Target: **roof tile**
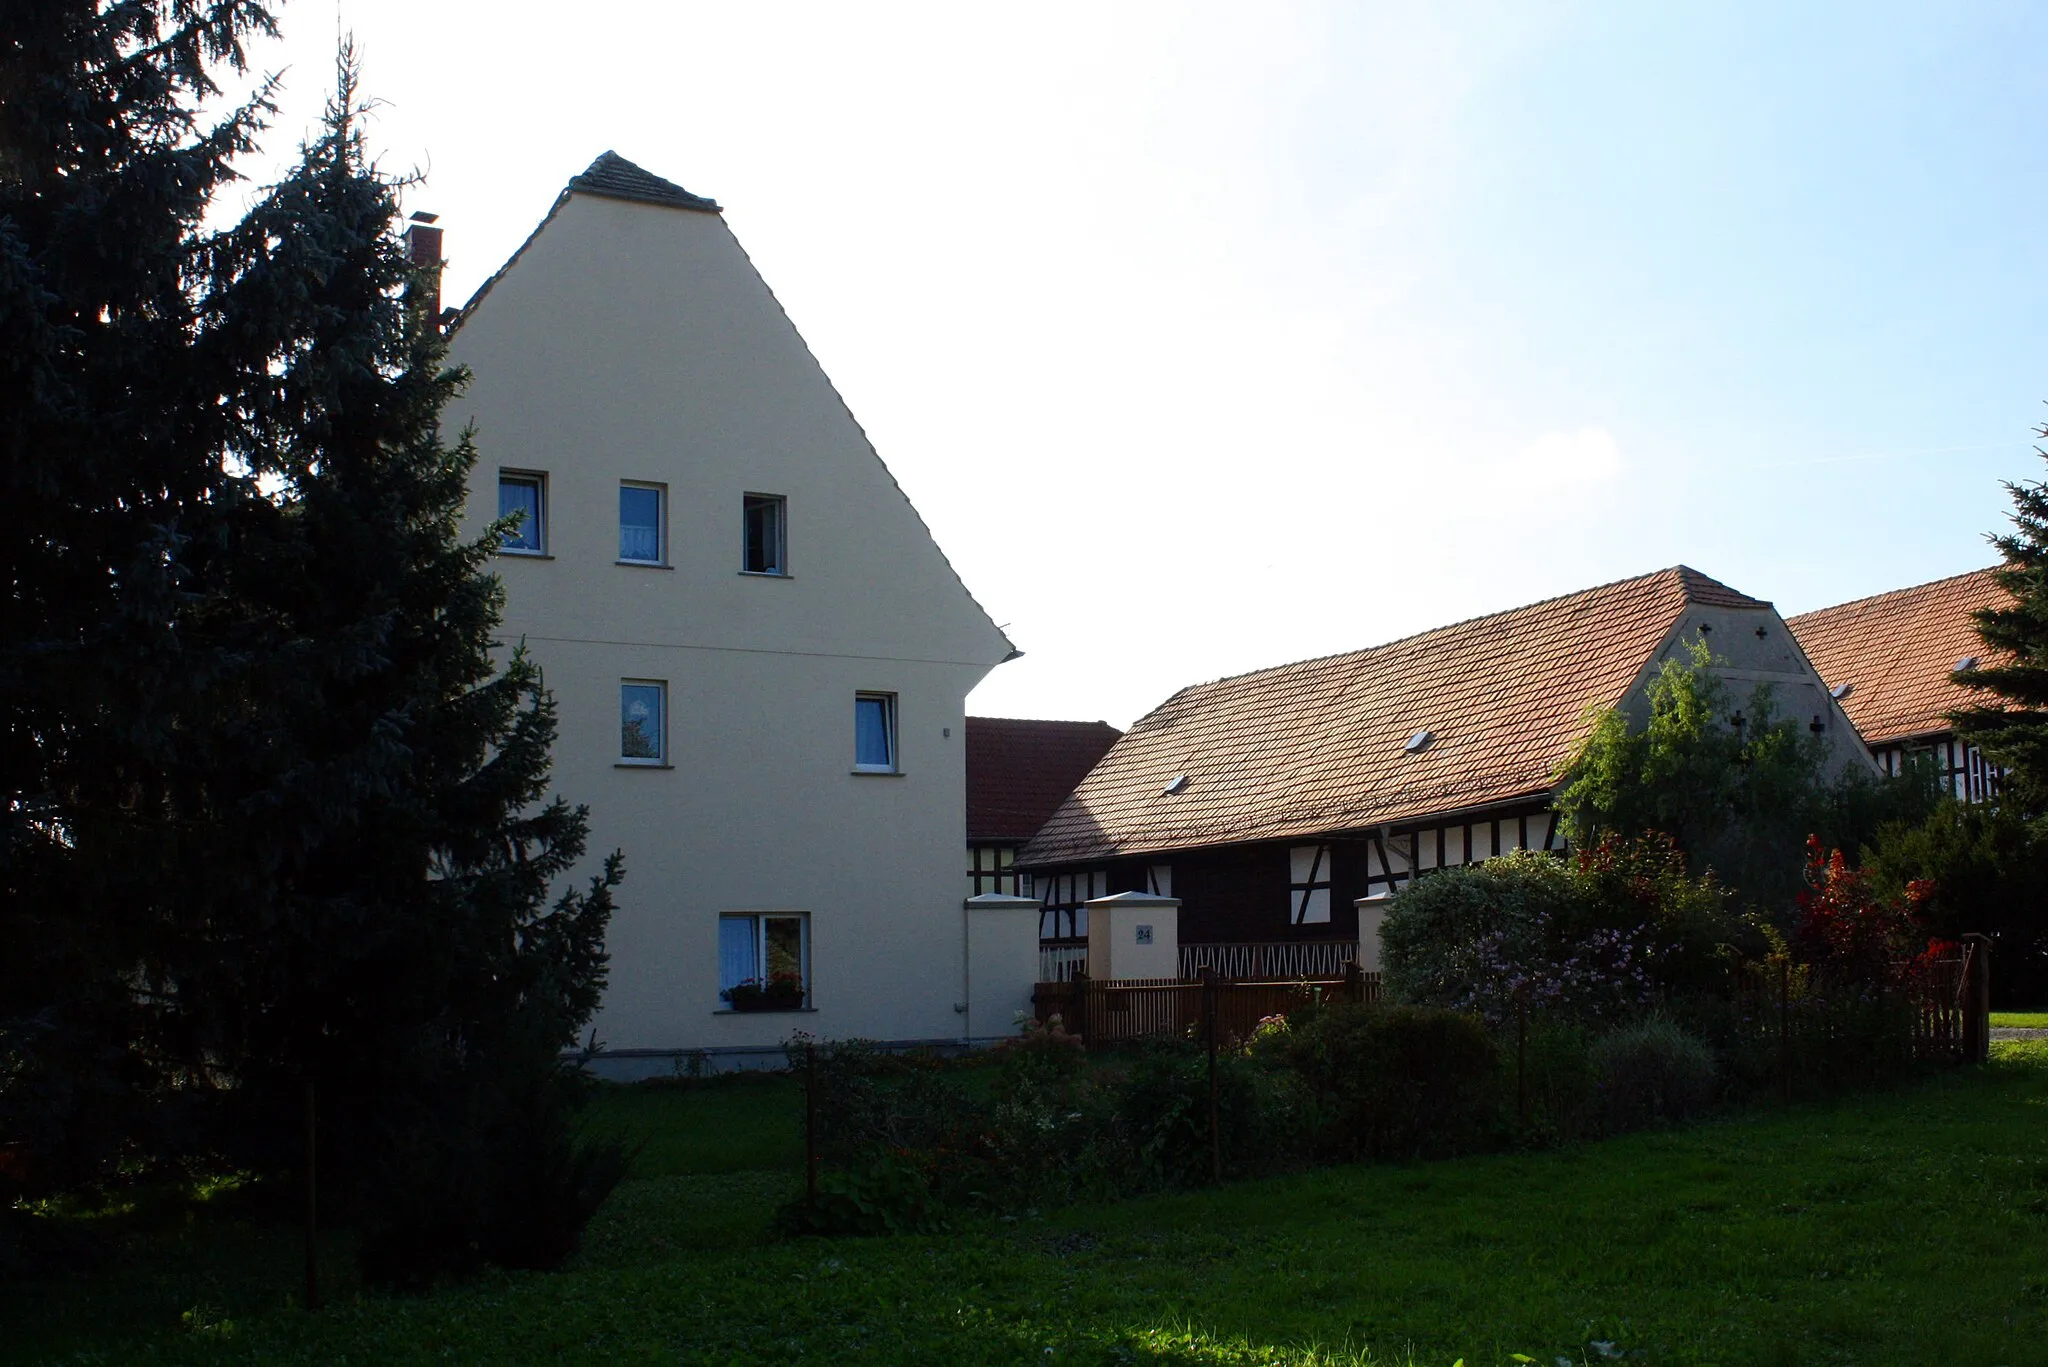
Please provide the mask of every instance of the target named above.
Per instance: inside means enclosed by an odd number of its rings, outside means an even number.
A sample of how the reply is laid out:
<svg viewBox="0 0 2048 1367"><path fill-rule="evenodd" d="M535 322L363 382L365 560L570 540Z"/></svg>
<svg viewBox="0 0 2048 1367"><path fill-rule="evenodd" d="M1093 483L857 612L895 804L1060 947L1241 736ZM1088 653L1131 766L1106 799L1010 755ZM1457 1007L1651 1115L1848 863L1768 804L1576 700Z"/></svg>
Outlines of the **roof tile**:
<svg viewBox="0 0 2048 1367"><path fill-rule="evenodd" d="M715 212L721 207L713 200L692 194L680 186L645 170L608 149L597 158L586 170L569 181L567 189L623 199Z"/></svg>
<svg viewBox="0 0 2048 1367"><path fill-rule="evenodd" d="M1029 840L1122 734L1108 723L968 716L965 720L968 836L969 840Z"/></svg>
<svg viewBox="0 0 2048 1367"><path fill-rule="evenodd" d="M1586 708L1619 703L1688 605L1768 610L1769 605L1682 566L1432 630L1378 647L1286 665L1184 688L1133 726L1037 834L1020 858L1043 865L1184 847L1357 829L1545 793L1583 733ZM1427 728L1436 738L1416 754L1405 751L1408 738ZM1185 790L1169 796L1164 788L1181 773L1190 777Z"/></svg>
<svg viewBox="0 0 2048 1367"><path fill-rule="evenodd" d="M1976 632L1972 614L1979 609L2009 605L2011 598L1998 584L1990 568L1796 615L1787 621L1818 674L1831 686L1851 686L1841 705L1868 745L1880 745L1950 730L1945 712L1983 702L1982 696L1952 681L1950 675L1961 658L1993 656Z"/></svg>

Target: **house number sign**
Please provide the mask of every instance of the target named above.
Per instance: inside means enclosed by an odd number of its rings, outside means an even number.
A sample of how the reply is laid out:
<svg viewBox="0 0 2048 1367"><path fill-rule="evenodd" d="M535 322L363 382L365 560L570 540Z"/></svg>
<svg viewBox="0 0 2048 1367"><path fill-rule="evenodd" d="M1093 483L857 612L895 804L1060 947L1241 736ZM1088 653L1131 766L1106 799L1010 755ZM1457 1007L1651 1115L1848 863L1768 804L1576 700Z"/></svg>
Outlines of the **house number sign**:
<svg viewBox="0 0 2048 1367"><path fill-rule="evenodd" d="M1151 925L1140 924L1135 927L1136 933L1136 943L1140 945L1149 945L1153 943L1153 929Z"/></svg>

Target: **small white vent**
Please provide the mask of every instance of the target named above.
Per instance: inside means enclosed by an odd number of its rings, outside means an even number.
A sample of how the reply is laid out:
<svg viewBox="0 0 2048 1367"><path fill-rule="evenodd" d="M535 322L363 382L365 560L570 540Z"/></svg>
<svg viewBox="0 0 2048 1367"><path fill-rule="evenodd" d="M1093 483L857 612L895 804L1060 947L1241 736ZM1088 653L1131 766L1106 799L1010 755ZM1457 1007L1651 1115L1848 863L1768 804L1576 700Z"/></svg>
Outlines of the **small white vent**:
<svg viewBox="0 0 2048 1367"><path fill-rule="evenodd" d="M1409 754L1419 753L1428 747L1436 738L1434 732L1426 729L1416 731L1404 744L1404 751Z"/></svg>
<svg viewBox="0 0 2048 1367"><path fill-rule="evenodd" d="M1847 697L1853 692L1854 684L1845 682L1833 686L1830 690L1830 697L1838 701Z"/></svg>
<svg viewBox="0 0 2048 1367"><path fill-rule="evenodd" d="M1957 661L1954 668L1955 672L1965 672L1975 669L1979 662L1979 657L1972 655L1963 657Z"/></svg>
<svg viewBox="0 0 2048 1367"><path fill-rule="evenodd" d="M1186 774L1181 774L1173 777L1164 787L1161 795L1166 796L1176 795L1186 790L1189 785L1190 777Z"/></svg>

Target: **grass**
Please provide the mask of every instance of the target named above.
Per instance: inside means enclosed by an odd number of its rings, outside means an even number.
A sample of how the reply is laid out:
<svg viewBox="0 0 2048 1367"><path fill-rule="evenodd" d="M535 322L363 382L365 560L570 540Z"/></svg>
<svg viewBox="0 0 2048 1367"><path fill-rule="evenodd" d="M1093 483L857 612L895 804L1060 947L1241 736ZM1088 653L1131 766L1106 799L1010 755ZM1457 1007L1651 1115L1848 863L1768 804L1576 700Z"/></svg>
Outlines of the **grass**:
<svg viewBox="0 0 2048 1367"><path fill-rule="evenodd" d="M1509 1363L1512 1354L1598 1364L1604 1343L1638 1364L2048 1363L2048 1044L1998 1045L1991 1065L1882 1094L1547 1153L1427 1165L1341 1168L1211 1191L969 1224L947 1236L775 1244L762 1233L770 1206L796 1189L798 1091L784 1079L608 1093L593 1124L656 1130L636 1173L599 1215L572 1267L552 1275L495 1275L417 1299L354 1294L316 1316L289 1307L296 1258L288 1239L254 1230L207 1269L179 1262L223 1233L203 1220L86 1286L47 1282L0 1292L0 1355L59 1362L461 1362L1223 1364ZM98 1314L66 1318L54 1306L82 1293Z"/></svg>
<svg viewBox="0 0 2048 1367"><path fill-rule="evenodd" d="M2017 1028L2048 1029L2048 1011L2036 1012L1990 1012L1990 1025L1994 1028Z"/></svg>

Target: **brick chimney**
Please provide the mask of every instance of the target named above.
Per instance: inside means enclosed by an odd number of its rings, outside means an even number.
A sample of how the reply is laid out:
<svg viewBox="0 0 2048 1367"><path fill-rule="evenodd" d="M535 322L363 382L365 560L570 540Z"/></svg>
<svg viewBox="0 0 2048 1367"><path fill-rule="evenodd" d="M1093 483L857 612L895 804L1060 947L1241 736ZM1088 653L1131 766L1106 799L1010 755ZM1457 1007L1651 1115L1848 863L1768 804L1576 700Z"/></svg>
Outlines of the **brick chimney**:
<svg viewBox="0 0 2048 1367"><path fill-rule="evenodd" d="M425 212L413 212L405 235L411 264L417 268L433 268L432 282L431 315L438 319L441 312L440 281L440 267L443 261L442 248L444 230L434 225L439 215Z"/></svg>

